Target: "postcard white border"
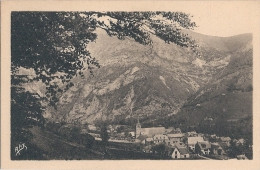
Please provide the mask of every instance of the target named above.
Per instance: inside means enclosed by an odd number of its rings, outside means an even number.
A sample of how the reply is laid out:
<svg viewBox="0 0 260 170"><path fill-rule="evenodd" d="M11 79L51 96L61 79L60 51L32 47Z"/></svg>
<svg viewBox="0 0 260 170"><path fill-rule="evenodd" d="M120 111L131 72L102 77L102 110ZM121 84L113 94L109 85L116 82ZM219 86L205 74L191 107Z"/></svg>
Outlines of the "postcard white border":
<svg viewBox="0 0 260 170"><path fill-rule="evenodd" d="M45 169L115 169L251 169L260 169L260 141L259 132L260 110L259 108L260 94L259 90L260 84L259 68L260 60L259 56L260 52L260 5L259 1L24 1L15 0L11 1L2 1L1 4L1 164L2 168L7 168L18 169L22 168ZM224 161L212 160L195 160L173 161L167 161L163 160L159 161L150 160L142 161L127 160L121 161L94 161L90 160L72 161L11 161L10 158L10 61L11 57L10 42L10 17L11 11L151 11L156 11L160 10L165 11L180 11L187 10L190 8L197 8L201 11L209 2L214 9L214 4L229 5L232 9L232 5L238 4L246 8L251 8L253 12L252 17L254 20L254 25L253 42L254 46L253 73L253 86L254 90L253 99L253 129L254 133L253 140L254 147L253 160L242 161L232 160Z"/></svg>

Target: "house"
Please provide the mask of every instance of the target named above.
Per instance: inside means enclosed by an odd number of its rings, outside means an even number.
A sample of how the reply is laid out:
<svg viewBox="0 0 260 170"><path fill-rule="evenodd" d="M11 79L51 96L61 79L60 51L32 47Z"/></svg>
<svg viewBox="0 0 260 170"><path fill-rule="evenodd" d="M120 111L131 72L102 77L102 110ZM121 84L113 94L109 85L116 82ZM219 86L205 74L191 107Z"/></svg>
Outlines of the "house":
<svg viewBox="0 0 260 170"><path fill-rule="evenodd" d="M165 129L165 133L167 134L174 130L174 128L172 127L168 127L170 128Z"/></svg>
<svg viewBox="0 0 260 170"><path fill-rule="evenodd" d="M234 139L233 142L237 145L235 146L244 145L245 144L245 140L242 138L238 139L239 140Z"/></svg>
<svg viewBox="0 0 260 170"><path fill-rule="evenodd" d="M209 135L208 138L211 142L215 141L213 142L217 142L217 135L215 134L211 135Z"/></svg>
<svg viewBox="0 0 260 170"><path fill-rule="evenodd" d="M198 133L197 136L201 137L205 137L206 136L202 133Z"/></svg>
<svg viewBox="0 0 260 170"><path fill-rule="evenodd" d="M149 137L145 139L145 143L146 145L150 145L154 143L153 140L153 138L149 138Z"/></svg>
<svg viewBox="0 0 260 170"><path fill-rule="evenodd" d="M145 144L146 138L149 138L145 135L141 135L139 136L135 139L136 144L137 143L140 143Z"/></svg>
<svg viewBox="0 0 260 170"><path fill-rule="evenodd" d="M169 132L167 133L172 134L181 134L182 133L180 128L176 128L175 130L174 128Z"/></svg>
<svg viewBox="0 0 260 170"><path fill-rule="evenodd" d="M87 133L90 135L94 137L96 141L97 140L100 141L101 139L101 138L100 134L92 133Z"/></svg>
<svg viewBox="0 0 260 170"><path fill-rule="evenodd" d="M190 137L194 137L198 136L198 135L196 131L190 131L192 132L187 132L187 136Z"/></svg>
<svg viewBox="0 0 260 170"><path fill-rule="evenodd" d="M174 146L176 147L171 148L169 152L169 156L170 154L171 158L176 159L189 158L189 156L190 156L188 151L187 148L183 147L178 147Z"/></svg>
<svg viewBox="0 0 260 170"><path fill-rule="evenodd" d="M195 151L195 145L199 142L204 142L204 141L203 137L197 137L199 136L195 137L188 137L187 144L188 142L188 146L190 150Z"/></svg>
<svg viewBox="0 0 260 170"><path fill-rule="evenodd" d="M197 144L195 146L195 153L199 154L208 155L210 154L211 146L211 144L209 142L205 141L203 142L197 142Z"/></svg>
<svg viewBox="0 0 260 170"><path fill-rule="evenodd" d="M237 159L240 160L248 160L248 158L244 155L246 154L241 154L243 155L237 155Z"/></svg>
<svg viewBox="0 0 260 170"><path fill-rule="evenodd" d="M221 146L221 148L224 150L228 150L229 148L230 147L226 144L228 143L222 142L221 141L217 143Z"/></svg>
<svg viewBox="0 0 260 170"><path fill-rule="evenodd" d="M213 139L216 139L217 135L215 134L209 136Z"/></svg>
<svg viewBox="0 0 260 170"><path fill-rule="evenodd" d="M184 135L185 134L179 133L177 134L167 134L167 136L169 139L169 143L167 144L174 145L175 143L182 142L183 141Z"/></svg>
<svg viewBox="0 0 260 170"><path fill-rule="evenodd" d="M241 138L238 140L239 143L243 145L244 143L245 145L245 139Z"/></svg>
<svg viewBox="0 0 260 170"><path fill-rule="evenodd" d="M224 155L225 153L224 149L217 143L215 142L216 143L211 143L211 154L218 155Z"/></svg>
<svg viewBox="0 0 260 170"><path fill-rule="evenodd" d="M220 137L219 141L220 140L223 144L224 143L228 146L230 146L231 138L229 137Z"/></svg>
<svg viewBox="0 0 260 170"><path fill-rule="evenodd" d="M154 135L153 137L153 141L155 144L164 143L168 143L169 139L168 136L167 136L163 134L157 134L159 135Z"/></svg>
<svg viewBox="0 0 260 170"><path fill-rule="evenodd" d="M148 153L152 153L152 145L148 145L143 148L143 152Z"/></svg>
<svg viewBox="0 0 260 170"><path fill-rule="evenodd" d="M187 148L187 147L183 142L179 142L177 143L176 143L172 146L174 147L183 148L183 147Z"/></svg>
<svg viewBox="0 0 260 170"><path fill-rule="evenodd" d="M136 132L132 131L128 133L132 136L130 137L135 137L135 133Z"/></svg>
<svg viewBox="0 0 260 170"><path fill-rule="evenodd" d="M112 125L108 125L107 128L110 132L113 132L114 129Z"/></svg>

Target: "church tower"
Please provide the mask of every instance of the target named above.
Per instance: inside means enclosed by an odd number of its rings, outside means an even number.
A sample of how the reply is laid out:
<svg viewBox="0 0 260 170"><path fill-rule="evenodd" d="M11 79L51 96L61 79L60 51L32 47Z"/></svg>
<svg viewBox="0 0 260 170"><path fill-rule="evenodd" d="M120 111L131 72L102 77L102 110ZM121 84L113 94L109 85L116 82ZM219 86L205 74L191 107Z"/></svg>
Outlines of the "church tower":
<svg viewBox="0 0 260 170"><path fill-rule="evenodd" d="M138 121L136 125L136 134L135 135L137 139L141 134L141 128L142 130L141 125L139 121L139 117L138 116Z"/></svg>

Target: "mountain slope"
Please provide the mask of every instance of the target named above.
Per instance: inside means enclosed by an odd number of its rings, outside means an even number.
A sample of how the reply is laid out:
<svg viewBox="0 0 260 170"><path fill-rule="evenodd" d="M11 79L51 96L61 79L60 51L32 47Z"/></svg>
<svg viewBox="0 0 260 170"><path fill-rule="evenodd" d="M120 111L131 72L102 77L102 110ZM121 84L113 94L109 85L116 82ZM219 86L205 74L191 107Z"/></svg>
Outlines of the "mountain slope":
<svg viewBox="0 0 260 170"><path fill-rule="evenodd" d="M206 87L208 83L212 82L212 78L217 79L216 76L220 71L224 71L230 75L228 67L233 67L235 64L228 64L235 61L236 55L240 55L241 52L235 53L233 49L227 50L225 46L219 47L214 47L220 38L198 35L194 36L201 45L201 56L196 56L188 49L179 47L174 44L167 44L163 41L153 36L153 46L144 46L130 39L120 40L114 37L110 37L98 29L98 38L96 42L88 46L91 53L101 63L101 68L94 70L94 78L86 74L86 79L75 78L72 83L76 84L61 96L57 111L50 108L44 117L57 121L88 123L92 123L101 119L107 119L113 122L121 122L130 119L136 119L140 117L141 121L149 123L160 118L165 119L177 113L188 98L193 95L200 89ZM243 49L248 45L248 38L240 38ZM226 38L226 42L235 44L232 36L230 39ZM240 37L248 37L248 35L241 35Z"/></svg>
<svg viewBox="0 0 260 170"><path fill-rule="evenodd" d="M252 70L252 47L250 43L244 45L244 47L232 53L231 59L228 65L217 75L215 75L210 83L203 87L190 97L180 110L180 111L171 121L183 127L195 127L200 131L210 132L237 137L246 137L249 139L252 132L252 79L253 75Z"/></svg>

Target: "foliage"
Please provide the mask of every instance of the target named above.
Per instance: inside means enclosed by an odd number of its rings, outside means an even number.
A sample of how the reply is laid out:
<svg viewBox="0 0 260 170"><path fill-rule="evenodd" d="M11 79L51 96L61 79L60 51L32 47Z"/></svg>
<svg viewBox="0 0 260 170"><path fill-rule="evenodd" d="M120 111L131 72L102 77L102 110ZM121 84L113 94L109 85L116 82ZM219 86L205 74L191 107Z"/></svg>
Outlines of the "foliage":
<svg viewBox="0 0 260 170"><path fill-rule="evenodd" d="M105 147L108 143L109 137L107 130L107 124L105 123L104 122L101 126L101 131L100 135L102 140L102 143Z"/></svg>
<svg viewBox="0 0 260 170"><path fill-rule="evenodd" d="M120 133L125 131L125 127L124 126L120 126L116 129L118 134L119 133Z"/></svg>
<svg viewBox="0 0 260 170"><path fill-rule="evenodd" d="M53 107L58 100L57 93L62 91L55 80L59 79L63 83L67 82L65 90L74 84L68 83L71 78L77 74L82 75L82 70L84 67L84 62L88 63L91 70L91 65L99 66L97 62L90 55L86 48L87 43L96 39L96 34L92 32L95 30L95 25L93 19L79 17L79 13L63 13L19 12L12 12L12 30L11 34L12 46L11 48L12 52L12 73L15 74L15 71L21 67L34 70L36 75L33 80L40 80L46 85L47 89L46 99L48 99Z"/></svg>
<svg viewBox="0 0 260 170"><path fill-rule="evenodd" d="M84 145L88 148L91 148L93 145L95 140L94 137L88 134L85 134L81 133L81 130L79 126L70 125L62 123L47 122L45 125L46 129L54 133L59 136L63 137L66 140L80 144Z"/></svg>
<svg viewBox="0 0 260 170"><path fill-rule="evenodd" d="M28 140L32 137L30 133L28 132L27 128L33 125L37 125L43 127L44 121L45 121L42 115L43 108L40 102L40 98L37 94L33 94L27 91L26 92L22 86L21 88L21 84L23 80L26 80L26 77L14 76L12 76L11 99L11 146L12 150L11 155L12 159L17 159L14 152L14 148L21 143L26 143L28 146ZM23 158L30 159L30 158L27 153L27 156L19 156L19 158Z"/></svg>
<svg viewBox="0 0 260 170"><path fill-rule="evenodd" d="M25 77L16 76L12 76L12 82L11 80L12 85L11 90L11 122L13 126L11 127L21 129L23 128L37 122L38 125L43 125L44 121L42 114L41 114L44 108L42 106L40 102L41 100L40 96L37 94L33 94L29 92L24 90L24 89L21 85L21 79Z"/></svg>
<svg viewBox="0 0 260 170"><path fill-rule="evenodd" d="M237 155L241 155L243 153L242 146L242 145L237 146L235 142L233 141L231 141L230 146L228 151L228 155L231 157L236 158Z"/></svg>
<svg viewBox="0 0 260 170"><path fill-rule="evenodd" d="M75 141L79 141L80 139L80 128L78 127L72 127L71 132L70 130L71 135L71 139Z"/></svg>
<svg viewBox="0 0 260 170"><path fill-rule="evenodd" d="M230 146L228 150L228 155L231 157L235 158L238 156L236 155L241 155L245 154L246 157L250 159L252 159L253 155L251 154L253 153L252 146L247 139L246 141L245 139L245 143L241 144L242 143L237 144L235 141L231 141Z"/></svg>
<svg viewBox="0 0 260 170"><path fill-rule="evenodd" d="M195 144L195 148L194 152L197 154L201 154L201 151L198 143Z"/></svg>
<svg viewBox="0 0 260 170"><path fill-rule="evenodd" d="M82 134L81 133L79 142L82 144L83 144L88 148L92 148L94 143L95 139L94 137L88 134Z"/></svg>
<svg viewBox="0 0 260 170"><path fill-rule="evenodd" d="M158 154L162 156L166 156L168 152L168 148L167 147L164 143L161 143L157 145L153 145L152 148L153 152L157 152Z"/></svg>
<svg viewBox="0 0 260 170"><path fill-rule="evenodd" d="M56 134L59 134L59 131L60 129L64 124L52 122L51 121L47 121L45 124L45 128L49 131L50 131Z"/></svg>

